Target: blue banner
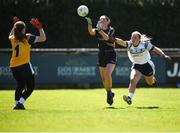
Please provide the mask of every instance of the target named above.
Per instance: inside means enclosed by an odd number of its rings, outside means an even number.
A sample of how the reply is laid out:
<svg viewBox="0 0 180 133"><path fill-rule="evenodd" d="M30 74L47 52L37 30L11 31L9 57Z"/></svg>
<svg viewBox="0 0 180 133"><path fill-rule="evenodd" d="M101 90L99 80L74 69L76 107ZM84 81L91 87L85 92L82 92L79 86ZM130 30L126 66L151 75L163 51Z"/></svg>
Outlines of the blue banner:
<svg viewBox="0 0 180 133"><path fill-rule="evenodd" d="M92 84L101 83L101 79L97 65L97 55L93 55L65 54L67 55L55 53L57 54L47 53L42 54L38 53L32 53L31 58L31 63L35 72L36 82L36 84L44 84L42 85L51 84L66 84L83 83ZM118 56L117 66L116 67L112 77L113 77L113 83L121 84L128 83L129 83L129 77L131 70L131 65L132 65L128 58L129 57L124 57ZM0 56L0 89L2 85L15 84L15 81L12 75L11 71L9 67L10 56L12 56L8 53L1 53ZM159 83L165 83L166 81L166 65L164 60L160 57L153 57L152 59L156 67L156 78ZM141 83L145 82L142 77Z"/></svg>

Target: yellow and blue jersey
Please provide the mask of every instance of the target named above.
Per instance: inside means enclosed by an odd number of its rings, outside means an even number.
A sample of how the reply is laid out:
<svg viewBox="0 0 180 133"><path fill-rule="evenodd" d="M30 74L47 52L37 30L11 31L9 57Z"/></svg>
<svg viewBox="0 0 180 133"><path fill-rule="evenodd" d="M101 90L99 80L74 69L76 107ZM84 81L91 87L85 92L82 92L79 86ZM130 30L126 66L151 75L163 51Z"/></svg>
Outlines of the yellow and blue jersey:
<svg viewBox="0 0 180 133"><path fill-rule="evenodd" d="M23 41L24 42L16 40L13 34L12 37L10 39L12 47L12 54L10 63L10 67L17 67L30 62L30 54L31 44L33 44L35 42L36 36L29 36L31 37L27 40L28 39L24 39Z"/></svg>

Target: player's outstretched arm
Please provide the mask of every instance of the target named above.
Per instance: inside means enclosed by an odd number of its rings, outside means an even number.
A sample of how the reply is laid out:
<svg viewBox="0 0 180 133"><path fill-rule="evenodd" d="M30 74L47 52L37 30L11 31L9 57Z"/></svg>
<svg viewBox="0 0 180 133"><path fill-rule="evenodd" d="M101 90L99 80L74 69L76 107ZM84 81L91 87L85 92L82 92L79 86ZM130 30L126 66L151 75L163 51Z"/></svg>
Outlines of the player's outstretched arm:
<svg viewBox="0 0 180 133"><path fill-rule="evenodd" d="M39 30L40 36L38 36L38 38L36 42L42 42L46 41L46 35L43 29L41 24L38 19L32 18L30 22L33 26Z"/></svg>
<svg viewBox="0 0 180 133"><path fill-rule="evenodd" d="M125 41L120 38L115 38L115 40L116 44L120 45L124 47L127 47L127 45L126 41Z"/></svg>
<svg viewBox="0 0 180 133"><path fill-rule="evenodd" d="M105 32L101 30L100 29L99 34L101 34L101 36L102 36L104 40L112 42L116 42L115 43L124 47L127 47L127 45L125 41L119 38L112 37L108 36L109 35L105 33Z"/></svg>
<svg viewBox="0 0 180 133"><path fill-rule="evenodd" d="M96 31L95 30L92 26L92 21L90 17L85 17L86 20L88 24L88 31L90 35L95 36L96 35Z"/></svg>
<svg viewBox="0 0 180 133"><path fill-rule="evenodd" d="M105 41L111 40L109 39L111 38L107 35L109 34L107 34L102 30L99 29L99 33L103 38ZM112 40L113 43L115 40Z"/></svg>
<svg viewBox="0 0 180 133"><path fill-rule="evenodd" d="M160 48L156 47L154 47L153 51L158 54L162 57L166 59L172 60L171 59L171 57L165 54Z"/></svg>

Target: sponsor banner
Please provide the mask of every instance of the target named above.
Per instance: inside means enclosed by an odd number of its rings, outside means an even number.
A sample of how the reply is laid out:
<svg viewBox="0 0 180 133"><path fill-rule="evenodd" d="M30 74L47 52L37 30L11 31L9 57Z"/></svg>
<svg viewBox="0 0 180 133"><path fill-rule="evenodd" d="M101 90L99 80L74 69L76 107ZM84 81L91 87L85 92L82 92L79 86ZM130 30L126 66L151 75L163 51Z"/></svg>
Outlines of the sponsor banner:
<svg viewBox="0 0 180 133"><path fill-rule="evenodd" d="M171 61L166 61L166 68L167 66L166 70L166 74L168 83L180 83L180 58L175 57L171 59L173 60Z"/></svg>
<svg viewBox="0 0 180 133"><path fill-rule="evenodd" d="M101 83L101 79L98 68L97 63L97 55L78 55L70 54L66 55L56 54L49 54L45 53L45 54L32 53L31 58L31 63L35 72L36 84L58 84L65 83L69 84L73 83L87 83L91 84L96 83ZM132 65L128 58L129 57L122 57L118 57L117 65L114 72L113 73L112 78L113 76L113 83L129 83L129 76L131 71L131 67ZM0 88L2 84L15 84L15 81L12 75L10 68L9 69L10 54L6 53L2 54L0 54ZM165 83L166 79L165 71L165 67L161 66L165 66L165 62L159 57L155 57L152 59L156 67L156 77L157 81L161 83ZM145 82L142 77L142 79L140 82Z"/></svg>

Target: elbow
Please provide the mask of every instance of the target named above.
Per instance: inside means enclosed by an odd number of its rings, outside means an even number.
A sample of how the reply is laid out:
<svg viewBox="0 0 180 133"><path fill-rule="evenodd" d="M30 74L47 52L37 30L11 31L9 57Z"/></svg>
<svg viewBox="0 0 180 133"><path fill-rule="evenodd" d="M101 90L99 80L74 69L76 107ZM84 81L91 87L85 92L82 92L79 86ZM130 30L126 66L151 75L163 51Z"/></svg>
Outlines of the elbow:
<svg viewBox="0 0 180 133"><path fill-rule="evenodd" d="M42 40L42 42L45 42L46 40L46 35Z"/></svg>
<svg viewBox="0 0 180 133"><path fill-rule="evenodd" d="M10 41L12 37L10 34L8 38Z"/></svg>
<svg viewBox="0 0 180 133"><path fill-rule="evenodd" d="M109 36L103 36L103 38L106 42L107 41L111 42L111 40Z"/></svg>
<svg viewBox="0 0 180 133"><path fill-rule="evenodd" d="M44 37L41 37L40 42L45 42L46 40L46 36L42 36Z"/></svg>
<svg viewBox="0 0 180 133"><path fill-rule="evenodd" d="M94 32L90 32L88 33L92 36L95 36L95 33Z"/></svg>
<svg viewBox="0 0 180 133"><path fill-rule="evenodd" d="M112 43L116 42L116 38L114 37L110 37L106 39L108 40L108 41Z"/></svg>

